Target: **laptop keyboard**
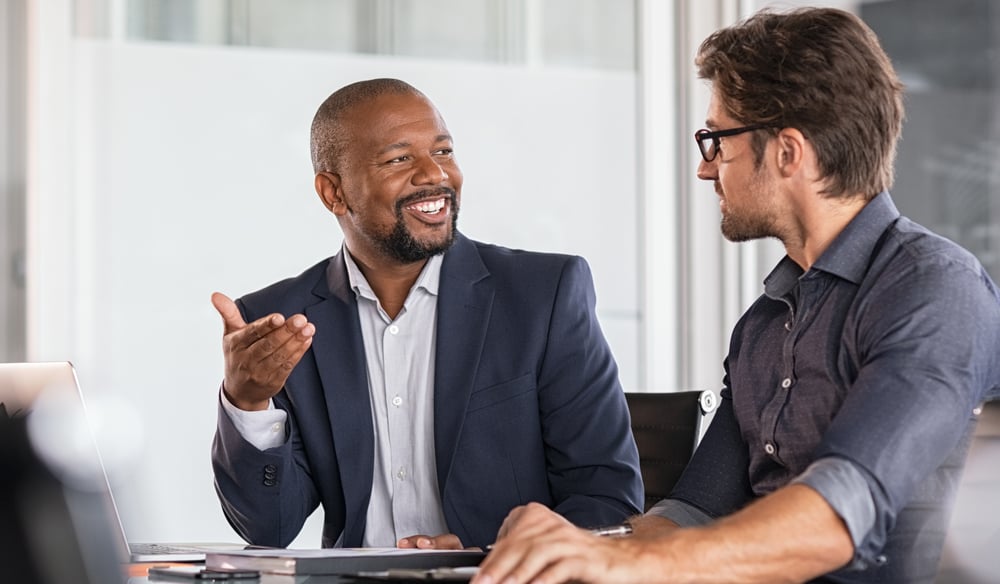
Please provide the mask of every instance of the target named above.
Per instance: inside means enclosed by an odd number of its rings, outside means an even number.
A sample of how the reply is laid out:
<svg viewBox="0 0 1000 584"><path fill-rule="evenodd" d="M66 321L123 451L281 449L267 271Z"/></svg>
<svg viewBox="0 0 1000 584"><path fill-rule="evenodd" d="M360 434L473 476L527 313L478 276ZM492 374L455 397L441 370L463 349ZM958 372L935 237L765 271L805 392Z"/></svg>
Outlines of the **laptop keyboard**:
<svg viewBox="0 0 1000 584"><path fill-rule="evenodd" d="M205 553L205 549L194 546L190 546L170 544L148 543L133 543L129 542L130 553L138 555L173 554Z"/></svg>

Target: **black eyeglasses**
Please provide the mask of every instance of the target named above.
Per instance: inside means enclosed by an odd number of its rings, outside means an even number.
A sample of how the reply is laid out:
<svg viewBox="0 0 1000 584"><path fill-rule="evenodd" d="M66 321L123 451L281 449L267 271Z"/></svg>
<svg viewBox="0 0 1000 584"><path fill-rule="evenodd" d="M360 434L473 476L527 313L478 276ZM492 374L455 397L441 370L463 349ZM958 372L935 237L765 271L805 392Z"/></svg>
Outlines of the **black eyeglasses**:
<svg viewBox="0 0 1000 584"><path fill-rule="evenodd" d="M772 127L770 124L755 124L753 125L723 130L711 131L704 129L700 130L695 133L694 137L704 160L709 163L714 160L718 154L720 149L720 138L736 135L751 131Z"/></svg>

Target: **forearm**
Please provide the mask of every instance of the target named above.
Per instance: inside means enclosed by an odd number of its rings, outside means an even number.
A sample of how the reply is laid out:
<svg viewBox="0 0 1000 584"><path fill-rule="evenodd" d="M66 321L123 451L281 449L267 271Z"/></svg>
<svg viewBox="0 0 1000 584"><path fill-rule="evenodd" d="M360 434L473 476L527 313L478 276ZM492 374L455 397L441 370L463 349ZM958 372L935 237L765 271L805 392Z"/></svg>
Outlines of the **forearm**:
<svg viewBox="0 0 1000 584"><path fill-rule="evenodd" d="M852 559L853 545L849 532L837 514L816 491L805 485L790 485L728 517L705 527L677 529L655 542L648 542L653 557L661 556L663 573L668 574L671 582L706 583L730 582L737 583L755 583L802 582L837 569L848 563Z"/></svg>
<svg viewBox="0 0 1000 584"><path fill-rule="evenodd" d="M760 583L802 582L837 569L851 559L853 548L849 534L834 511L818 493L805 485L790 485L722 520L702 527L678 528L667 518L651 515L636 518L632 537L596 537L572 526L563 518L535 503L515 509L505 521L493 552L484 560L473 582L479 584L580 581L624 584L630 582L683 584Z"/></svg>
<svg viewBox="0 0 1000 584"><path fill-rule="evenodd" d="M669 532L680 528L677 524L666 518L654 515L640 515L632 518L628 521L632 528L632 538L651 539L665 535Z"/></svg>

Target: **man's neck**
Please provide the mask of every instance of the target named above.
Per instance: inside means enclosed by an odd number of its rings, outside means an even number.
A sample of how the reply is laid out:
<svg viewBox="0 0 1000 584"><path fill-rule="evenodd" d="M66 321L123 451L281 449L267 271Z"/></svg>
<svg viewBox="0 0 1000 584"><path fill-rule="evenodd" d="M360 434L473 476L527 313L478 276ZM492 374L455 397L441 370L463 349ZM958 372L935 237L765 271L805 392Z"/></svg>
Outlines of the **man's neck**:
<svg viewBox="0 0 1000 584"><path fill-rule="evenodd" d="M395 319L401 310L414 284L420 275L428 260L422 260L410 263L402 263L394 260L362 253L357 253L345 245L345 249L367 282L382 308L390 318Z"/></svg>
<svg viewBox="0 0 1000 584"><path fill-rule="evenodd" d="M806 271L813 265L835 239L860 212L869 200L861 195L849 197L824 197L817 193L811 193L810 197L806 198L804 204L799 205L794 216L795 224L783 241L788 256Z"/></svg>

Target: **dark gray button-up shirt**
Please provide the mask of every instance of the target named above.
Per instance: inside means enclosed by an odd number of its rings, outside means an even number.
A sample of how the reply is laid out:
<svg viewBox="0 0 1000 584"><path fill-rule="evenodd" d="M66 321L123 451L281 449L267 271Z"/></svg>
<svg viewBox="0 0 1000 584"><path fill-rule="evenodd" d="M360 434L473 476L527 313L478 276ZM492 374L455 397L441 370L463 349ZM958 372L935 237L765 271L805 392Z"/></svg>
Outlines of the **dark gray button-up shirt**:
<svg viewBox="0 0 1000 584"><path fill-rule="evenodd" d="M931 582L943 543L948 511L967 446L974 408L985 399L1000 397L1000 293L974 255L899 215L888 193L881 193L866 206L807 272L785 257L765 280L765 293L748 310L735 327L728 356L722 406L671 498L711 517L719 517L797 479L817 489L843 517L856 543L856 567L866 567L863 572L843 570L828 577L835 582Z"/></svg>

